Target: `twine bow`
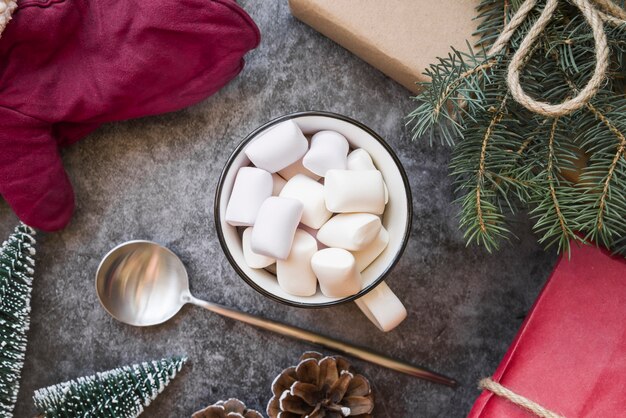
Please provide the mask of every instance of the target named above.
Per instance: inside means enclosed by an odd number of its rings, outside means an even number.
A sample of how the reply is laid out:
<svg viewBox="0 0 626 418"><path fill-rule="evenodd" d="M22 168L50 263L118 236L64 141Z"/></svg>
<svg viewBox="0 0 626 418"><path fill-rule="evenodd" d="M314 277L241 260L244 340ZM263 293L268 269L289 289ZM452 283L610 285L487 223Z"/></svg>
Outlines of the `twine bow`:
<svg viewBox="0 0 626 418"><path fill-rule="evenodd" d="M528 56L532 51L532 46L550 21L559 3L559 0L547 0L546 4L539 17L525 36L510 62L507 75L507 84L514 99L528 109L536 113L549 117L556 117L569 114L587 104L595 95L604 81L609 64L609 49L604 26L604 22L615 25L626 24L626 12L610 0L569 0L579 9L592 30L595 43L595 54L596 66L593 74L584 88L580 90L576 96L559 104L552 104L536 100L525 92L520 83L520 72ZM488 52L490 56L497 54L506 46L515 31L537 4L537 0L526 0L504 28Z"/></svg>

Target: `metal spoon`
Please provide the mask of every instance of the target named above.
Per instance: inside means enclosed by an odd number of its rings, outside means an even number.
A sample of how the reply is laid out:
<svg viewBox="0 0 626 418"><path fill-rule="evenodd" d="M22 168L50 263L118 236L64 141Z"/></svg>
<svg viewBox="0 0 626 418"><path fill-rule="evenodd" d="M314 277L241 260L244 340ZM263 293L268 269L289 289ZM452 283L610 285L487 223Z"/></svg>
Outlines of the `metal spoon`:
<svg viewBox="0 0 626 418"><path fill-rule="evenodd" d="M101 261L96 274L96 287L99 300L106 311L115 318L124 323L136 326L148 326L163 323L175 315L185 304L190 303L226 317L247 323L282 335L312 343L363 360L423 379L453 387L457 386L457 382L453 379L370 351L365 349L305 330L248 314L217 304L198 299L191 295L187 272L181 260L169 249L150 241L130 241L113 248Z"/></svg>

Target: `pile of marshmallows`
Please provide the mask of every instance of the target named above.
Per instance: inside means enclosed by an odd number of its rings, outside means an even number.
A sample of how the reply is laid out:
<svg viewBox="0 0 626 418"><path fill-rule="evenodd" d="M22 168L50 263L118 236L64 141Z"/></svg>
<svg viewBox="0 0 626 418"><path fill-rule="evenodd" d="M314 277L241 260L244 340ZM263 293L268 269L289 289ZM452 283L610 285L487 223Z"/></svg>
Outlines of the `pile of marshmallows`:
<svg viewBox="0 0 626 418"><path fill-rule="evenodd" d="M389 242L389 236L380 220L388 200L388 193L381 172L376 169L369 154L363 149L350 150L349 143L343 135L333 131L320 131L313 135L310 143L295 122L289 120L279 124L261 135L246 147L245 153L254 166L243 167L238 170L224 219L232 226L246 227L242 234L242 247L245 260L250 268L267 268L276 263L275 272L280 288L293 296L311 296L316 293L318 281L322 293L328 297L339 298L357 294L362 288L361 272L380 255Z"/></svg>

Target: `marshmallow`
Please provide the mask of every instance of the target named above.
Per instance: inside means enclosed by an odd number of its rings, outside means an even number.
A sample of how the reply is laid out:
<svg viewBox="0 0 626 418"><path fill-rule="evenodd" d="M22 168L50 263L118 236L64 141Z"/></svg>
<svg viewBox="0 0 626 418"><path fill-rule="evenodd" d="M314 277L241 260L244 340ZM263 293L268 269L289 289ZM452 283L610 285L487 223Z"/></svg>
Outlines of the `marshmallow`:
<svg viewBox="0 0 626 418"><path fill-rule="evenodd" d="M276 266L276 274L279 285L286 292L292 295L299 296L311 296L315 294L317 289L317 279L311 267L311 258L317 251L317 242L315 238L303 230L297 228L294 238L290 253L286 260L278 260Z"/></svg>
<svg viewBox="0 0 626 418"><path fill-rule="evenodd" d="M347 154L349 150L349 146L348 142L344 136L334 131L320 131L313 136L311 142L311 147L304 157L302 162L305 168L318 175L325 176L329 169L347 169Z"/></svg>
<svg viewBox="0 0 626 418"><path fill-rule="evenodd" d="M376 170L376 168L371 157L367 151L361 148L358 148L349 153L347 157L347 168L350 170L362 171L363 170Z"/></svg>
<svg viewBox="0 0 626 418"><path fill-rule="evenodd" d="M321 292L328 297L345 297L353 295L359 292L362 286L361 276L356 267L354 256L349 252L343 249L337 248L328 248L316 252L311 259L311 265L313 270L319 281Z"/></svg>
<svg viewBox="0 0 626 418"><path fill-rule="evenodd" d="M231 195L226 209L225 218L226 222L234 226L250 226L254 224L257 216L257 213L264 200L272 194L273 183L271 174L264 170L252 167L243 167L238 170Z"/></svg>
<svg viewBox="0 0 626 418"><path fill-rule="evenodd" d="M251 240L251 248L255 253L282 260L286 259L289 255L295 232L301 217L303 209L302 203L295 199L280 197L268 197L263 203L258 212L257 218L252 231Z"/></svg>
<svg viewBox="0 0 626 418"><path fill-rule="evenodd" d="M317 234L317 239L321 242L329 247L337 247L348 250L355 251L360 251L365 249L378 235L382 227L381 221L379 217L375 215L367 213L346 213L334 216L320 228Z"/></svg>
<svg viewBox="0 0 626 418"><path fill-rule="evenodd" d="M318 229L315 229L301 223L298 227L298 228L303 230L310 234L312 236L316 238L318 249L328 248L325 244L321 243L317 238Z"/></svg>
<svg viewBox="0 0 626 418"><path fill-rule="evenodd" d="M292 120L288 120L277 125L260 135L249 144L245 149L245 153L252 163L257 167L266 170L272 174L292 164L304 156L308 148L308 141L296 123Z"/></svg>
<svg viewBox="0 0 626 418"><path fill-rule="evenodd" d="M278 196L285 185L286 184L286 180L279 175L275 173L273 174L272 175L273 183L273 187L272 196Z"/></svg>
<svg viewBox="0 0 626 418"><path fill-rule="evenodd" d="M253 227L249 227L244 230L242 237L242 245L244 258L247 265L252 268L265 268L271 265L277 261L273 258L258 254L252 251L250 244L252 231Z"/></svg>
<svg viewBox="0 0 626 418"><path fill-rule="evenodd" d="M312 228L317 229L321 227L333 214L327 210L325 203L324 190L324 186L316 181L302 174L298 174L290 179L281 191L280 196L299 200L304 205L301 221L304 224Z"/></svg>
<svg viewBox="0 0 626 418"><path fill-rule="evenodd" d="M327 171L324 185L326 206L329 211L338 213L353 212L367 212L377 214L383 214L385 207L385 201L384 184L382 175L379 171L373 170L360 171L338 170L333 170Z"/></svg>
<svg viewBox="0 0 626 418"><path fill-rule="evenodd" d="M360 171L367 170L377 170L370 155L366 150L360 148L356 149L348 154L347 161L347 166L348 170ZM383 181L383 183L385 194L385 204L389 203L388 202L388 190L386 185Z"/></svg>
<svg viewBox="0 0 626 418"><path fill-rule="evenodd" d="M303 166L302 159L301 159L283 169L278 172L281 177L287 180L289 180L298 174L303 174L315 180L319 180L322 176L317 175L309 170Z"/></svg>
<svg viewBox="0 0 626 418"><path fill-rule="evenodd" d="M361 272L367 268L383 251L387 247L389 240L389 232L383 227L382 227L374 240L362 250L352 252L355 258L358 271Z"/></svg>

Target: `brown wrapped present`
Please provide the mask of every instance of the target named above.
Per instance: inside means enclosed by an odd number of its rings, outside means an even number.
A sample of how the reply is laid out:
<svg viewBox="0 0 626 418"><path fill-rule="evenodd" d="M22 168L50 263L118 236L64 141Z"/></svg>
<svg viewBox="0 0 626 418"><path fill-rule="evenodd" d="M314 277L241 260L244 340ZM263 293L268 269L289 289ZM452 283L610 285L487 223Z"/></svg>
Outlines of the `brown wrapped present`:
<svg viewBox="0 0 626 418"><path fill-rule="evenodd" d="M290 0L289 5L294 16L344 47L392 78L413 92L418 90L417 81L428 81L422 73L428 65L435 62L437 57L447 56L451 46L462 48L466 41L471 39L476 27L475 15L479 0L440 0L436 1L424 0L360 0L355 2L339 0Z"/></svg>

